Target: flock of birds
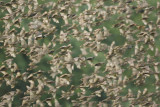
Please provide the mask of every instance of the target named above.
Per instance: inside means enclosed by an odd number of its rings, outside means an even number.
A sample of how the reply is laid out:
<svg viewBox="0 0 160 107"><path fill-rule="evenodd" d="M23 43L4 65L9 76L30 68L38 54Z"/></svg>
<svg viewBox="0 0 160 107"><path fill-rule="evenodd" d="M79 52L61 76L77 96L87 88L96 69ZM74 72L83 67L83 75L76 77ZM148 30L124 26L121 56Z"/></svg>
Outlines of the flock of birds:
<svg viewBox="0 0 160 107"><path fill-rule="evenodd" d="M11 0L10 2L4 1L0 1L0 30L1 28L0 37L0 57L4 56L0 64L0 107L54 107L68 106L81 107L123 107L127 105L127 107L133 107L138 105L140 107L160 107L160 93L160 73L159 69L160 61L159 47L160 25L160 2L157 0L154 5L149 4L147 0L72 0L57 0L53 1L35 0ZM29 60L27 67L22 70L15 60L18 55L25 56L26 60ZM49 70L41 70L38 64L47 56L50 60L46 62L49 66ZM118 45L117 41L122 42L118 38L123 38L124 42ZM79 50L79 54L75 52ZM116 38L112 39L113 35Z"/></svg>

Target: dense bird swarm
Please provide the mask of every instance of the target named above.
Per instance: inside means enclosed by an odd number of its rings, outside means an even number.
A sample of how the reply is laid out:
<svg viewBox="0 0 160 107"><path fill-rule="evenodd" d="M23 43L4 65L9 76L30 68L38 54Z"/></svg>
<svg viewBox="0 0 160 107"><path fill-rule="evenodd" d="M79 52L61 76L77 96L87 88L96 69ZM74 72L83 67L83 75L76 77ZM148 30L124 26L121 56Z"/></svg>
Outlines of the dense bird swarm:
<svg viewBox="0 0 160 107"><path fill-rule="evenodd" d="M5 0L0 2L0 30L1 28L0 37L0 107L61 107L59 106L68 107L72 106L77 107L121 107L160 107L160 73L159 68L160 62L160 56L159 52L160 48L159 40L160 32L160 1L153 0L153 3L148 0L75 0L41 0Z"/></svg>

